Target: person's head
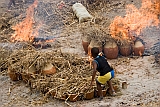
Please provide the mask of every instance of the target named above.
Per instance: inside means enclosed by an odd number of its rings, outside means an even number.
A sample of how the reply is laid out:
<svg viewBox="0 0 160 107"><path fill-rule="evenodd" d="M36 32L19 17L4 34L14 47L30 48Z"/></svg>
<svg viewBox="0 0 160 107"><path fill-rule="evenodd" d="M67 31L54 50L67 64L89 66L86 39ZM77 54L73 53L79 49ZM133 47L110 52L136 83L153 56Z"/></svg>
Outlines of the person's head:
<svg viewBox="0 0 160 107"><path fill-rule="evenodd" d="M96 58L97 57L99 53L99 49L95 47L94 46L91 50L91 54L93 58Z"/></svg>

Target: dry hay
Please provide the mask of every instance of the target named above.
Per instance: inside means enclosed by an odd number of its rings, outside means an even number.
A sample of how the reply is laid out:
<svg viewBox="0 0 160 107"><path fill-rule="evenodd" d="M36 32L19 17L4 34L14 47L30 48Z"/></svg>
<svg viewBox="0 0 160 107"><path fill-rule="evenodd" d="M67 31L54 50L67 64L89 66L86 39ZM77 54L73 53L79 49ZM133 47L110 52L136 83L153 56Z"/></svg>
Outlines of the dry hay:
<svg viewBox="0 0 160 107"><path fill-rule="evenodd" d="M52 97L54 93L56 93L54 97L60 99L64 99L68 100L67 97L68 97L72 94L76 94L79 98L84 98L84 94L91 91L94 87L90 89L87 88L90 84L92 77L92 70L91 70L89 61L83 58L79 58L79 57L74 55L65 53L61 53L61 51L47 52L42 52L36 51L32 49L33 50L21 50L15 51L9 56L8 61L8 67L9 65L11 71L22 74L27 74L28 69L32 66L34 66L37 72L35 74L31 74L30 78L28 78L27 84L30 86L32 91L35 92L40 92L46 95L46 96L50 94ZM52 75L46 75L42 73L42 71L44 67L48 62L53 64L56 67L57 73ZM113 84L119 86L119 81L115 79L113 79Z"/></svg>
<svg viewBox="0 0 160 107"><path fill-rule="evenodd" d="M1 47L0 48L0 72L2 72L2 71L7 69L8 65L7 67L7 60L11 53L12 52L8 50Z"/></svg>
<svg viewBox="0 0 160 107"><path fill-rule="evenodd" d="M87 38L88 41L94 40L98 42L99 46L105 45L103 44L106 43L108 41L112 41L113 39L109 33L109 30L107 28L105 29L101 26L99 26L98 24L90 23L86 23L88 22L81 24L80 26L80 30L82 34L82 39L85 38Z"/></svg>

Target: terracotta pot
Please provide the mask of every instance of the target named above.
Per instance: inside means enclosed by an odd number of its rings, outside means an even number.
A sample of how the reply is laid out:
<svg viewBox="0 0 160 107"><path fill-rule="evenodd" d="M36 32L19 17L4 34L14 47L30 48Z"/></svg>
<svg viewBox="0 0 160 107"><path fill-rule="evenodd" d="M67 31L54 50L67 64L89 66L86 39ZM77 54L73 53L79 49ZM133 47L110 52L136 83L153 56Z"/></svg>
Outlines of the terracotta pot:
<svg viewBox="0 0 160 107"><path fill-rule="evenodd" d="M98 94L98 90L95 90L94 94L96 94L93 96L97 97L101 96ZM102 90L103 96L104 98L106 95L107 90Z"/></svg>
<svg viewBox="0 0 160 107"><path fill-rule="evenodd" d="M122 89L127 89L127 82L123 82L122 85Z"/></svg>
<svg viewBox="0 0 160 107"><path fill-rule="evenodd" d="M9 66L8 69L8 74L11 80L14 81L22 80L22 78L21 74L17 73L16 72L11 70Z"/></svg>
<svg viewBox="0 0 160 107"><path fill-rule="evenodd" d="M88 47L90 43L90 40L86 37L82 37L82 45L86 55L87 53L88 55Z"/></svg>
<svg viewBox="0 0 160 107"><path fill-rule="evenodd" d="M104 52L104 55L107 57L105 58L112 59L116 59L118 56L118 48L117 44L113 41L108 41L110 42L106 42L104 46L104 50L103 48Z"/></svg>
<svg viewBox="0 0 160 107"><path fill-rule="evenodd" d="M101 53L102 49L102 47L103 46L99 45L98 41L97 41L93 39L93 41L92 39L88 47L88 55L91 56L91 50L93 47L97 47Z"/></svg>
<svg viewBox="0 0 160 107"><path fill-rule="evenodd" d="M58 99L62 100L66 100L67 99L67 95L62 95L61 98Z"/></svg>
<svg viewBox="0 0 160 107"><path fill-rule="evenodd" d="M42 73L47 75L50 74L55 74L56 72L56 68L50 63L46 64L46 65L42 72L44 72Z"/></svg>
<svg viewBox="0 0 160 107"><path fill-rule="evenodd" d="M21 74L12 72L9 72L8 74L10 78L12 81L16 81L21 80Z"/></svg>
<svg viewBox="0 0 160 107"><path fill-rule="evenodd" d="M120 52L121 55L124 56L129 56L131 54L132 50L131 45L129 44L125 44L127 45L123 45L119 46Z"/></svg>
<svg viewBox="0 0 160 107"><path fill-rule="evenodd" d="M70 94L69 97L69 101L73 102L77 102L76 101L80 100L79 96L76 95L78 94Z"/></svg>
<svg viewBox="0 0 160 107"><path fill-rule="evenodd" d="M85 99L89 100L94 98L94 90L91 91L86 93L85 95Z"/></svg>
<svg viewBox="0 0 160 107"><path fill-rule="evenodd" d="M54 94L54 98L61 100L66 100L68 96L65 94L61 95L61 96L57 93L53 93L52 97Z"/></svg>
<svg viewBox="0 0 160 107"><path fill-rule="evenodd" d="M144 46L141 41L136 41L133 47L133 54L136 56L142 56L144 52Z"/></svg>

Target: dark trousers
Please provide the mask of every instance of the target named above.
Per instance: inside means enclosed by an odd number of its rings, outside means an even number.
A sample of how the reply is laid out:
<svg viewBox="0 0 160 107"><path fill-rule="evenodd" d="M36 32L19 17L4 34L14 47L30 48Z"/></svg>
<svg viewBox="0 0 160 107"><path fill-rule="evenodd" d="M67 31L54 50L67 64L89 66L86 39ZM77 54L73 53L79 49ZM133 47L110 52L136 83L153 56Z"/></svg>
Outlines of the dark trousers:
<svg viewBox="0 0 160 107"><path fill-rule="evenodd" d="M10 8L12 4L15 6L15 0L10 0L9 4L8 5L8 10Z"/></svg>

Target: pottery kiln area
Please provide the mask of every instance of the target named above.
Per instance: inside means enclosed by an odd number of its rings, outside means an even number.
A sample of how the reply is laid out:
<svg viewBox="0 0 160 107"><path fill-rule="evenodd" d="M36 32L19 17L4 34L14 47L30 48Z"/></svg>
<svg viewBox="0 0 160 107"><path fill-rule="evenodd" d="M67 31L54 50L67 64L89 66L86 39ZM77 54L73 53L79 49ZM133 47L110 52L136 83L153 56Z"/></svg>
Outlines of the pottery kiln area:
<svg viewBox="0 0 160 107"><path fill-rule="evenodd" d="M54 12L53 3L49 3L39 2L38 5L34 2L29 11L31 14L27 15L29 19L24 19L23 23L19 23L14 27L14 31L11 35L11 39L13 44L17 44L24 41L27 45L23 46L17 50L12 48L12 52L8 52L8 49L1 49L2 56L4 56L0 63L1 63L1 71L8 70L9 75L11 79L15 81L22 80L31 87L32 91L37 91L42 93L47 96L48 94L54 98L61 99L67 101L76 101L86 99L93 99L96 95L95 89L93 89L86 91L84 86L88 86L90 82L92 73L90 67L90 62L85 59L86 57L80 49L83 46L86 54L90 55L90 49L93 47L97 47L104 52L105 56L109 59L113 59L117 60L117 66L119 62L119 57L123 57L122 56L131 58L134 56L156 55L156 62L159 62L159 54L160 50L159 45L159 30L158 26L159 20L156 12L150 15L154 15L153 19L146 17L143 19L145 15L139 16L138 19L142 19L141 22L149 20L151 25L147 25L144 23L139 24L139 20L130 18L138 13L144 13L143 9L144 10L148 10L144 7L140 11L132 5L127 5L130 10L127 15L123 17L116 17L110 20L110 17L98 15L100 13L109 12L109 9L112 9L116 5L123 9L125 4L121 3L110 4L110 5L103 3L103 5L98 4L96 8L92 8L96 5L91 3L86 9L92 12L92 14L95 18L86 20L89 22L79 23L77 19L74 15L70 5L59 2L60 6L56 7ZM68 50L72 49L78 45L79 45L78 52L76 53L81 53L85 58L82 58L79 54L78 58L73 52L64 53L62 49L53 47L50 43L55 43L57 38L59 39L63 39L61 43L61 47L70 47L66 49ZM113 81L118 93L121 85L116 77ZM77 36L77 38L73 38L73 34L75 36L77 31L80 35ZM45 23L40 23L36 20L43 20ZM107 86L103 91L105 96L107 88ZM35 23L32 21L33 17L36 19ZM152 13L152 9L149 8L149 13ZM21 38L25 35L28 36L23 39ZM82 35L82 41L78 40ZM26 33L20 31L29 31ZM150 4L145 7L150 7ZM152 41L152 36L155 37ZM125 64L125 61L120 62ZM53 32L57 30L56 34ZM53 48L54 52L51 52ZM143 24L147 26L139 26L144 25ZM65 33L61 32L66 31ZM18 39L15 37L18 36ZM26 26L27 28L23 27ZM58 34L62 33L61 35ZM153 44L150 46L148 45Z"/></svg>
<svg viewBox="0 0 160 107"><path fill-rule="evenodd" d="M34 50L17 50L11 54L9 59L6 60L8 64L8 74L11 79L11 80L16 81L22 80L27 84L29 85L32 91L40 92L46 95L49 95L55 98L63 100L75 102L75 101L87 99L88 100L98 96L95 94L96 88L97 87L89 89L85 86L89 86L91 79L92 73L90 67L89 61L86 60L73 55L61 53L60 51L50 52L45 52L41 53ZM119 84L120 86L119 80L115 78L113 81L114 86L117 86L116 91L116 92L120 92ZM106 94L107 86L106 84L104 91L104 97Z"/></svg>
<svg viewBox="0 0 160 107"><path fill-rule="evenodd" d="M116 16L111 22L110 20L112 19L103 20L106 19L102 16L97 16L97 21L95 18L95 24L91 23L89 24L87 23L83 25L81 25L82 37L82 44L84 49L87 54L87 51L89 56L90 55L89 48L92 47L96 47L100 48L100 51L103 51L105 55L108 59L115 59L119 56L124 56L128 57L133 56L138 56L153 55L159 53L160 53L159 45L155 45L159 42L160 38L160 33L159 26L160 28L159 22L160 24L159 15L160 11L159 10L159 5L160 3L155 0L154 1L146 0L147 1L142 1L142 3L141 7L137 8L137 7L129 3L126 7L126 14L123 16ZM111 23L108 26L103 24L104 23ZM153 47L156 47L156 50L152 50ZM150 40L153 38L152 37L157 39L154 40ZM146 53L149 51L149 54ZM93 45L93 41L95 41L94 43ZM149 22L152 21L151 23ZM87 49L88 46L88 50Z"/></svg>

